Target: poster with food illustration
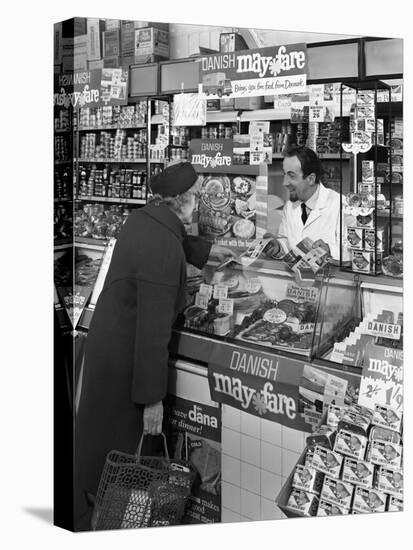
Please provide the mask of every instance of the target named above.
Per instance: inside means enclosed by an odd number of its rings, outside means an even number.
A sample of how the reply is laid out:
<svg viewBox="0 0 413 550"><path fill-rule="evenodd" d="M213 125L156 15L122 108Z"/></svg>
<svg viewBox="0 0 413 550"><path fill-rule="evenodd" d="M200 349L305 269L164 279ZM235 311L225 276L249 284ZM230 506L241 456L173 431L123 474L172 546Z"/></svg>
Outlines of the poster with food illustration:
<svg viewBox="0 0 413 550"><path fill-rule="evenodd" d="M256 228L256 181L254 177L246 176L223 176L213 175L204 177L201 186L200 198L198 212L198 229L201 236L223 245L244 248L248 247L255 238Z"/></svg>

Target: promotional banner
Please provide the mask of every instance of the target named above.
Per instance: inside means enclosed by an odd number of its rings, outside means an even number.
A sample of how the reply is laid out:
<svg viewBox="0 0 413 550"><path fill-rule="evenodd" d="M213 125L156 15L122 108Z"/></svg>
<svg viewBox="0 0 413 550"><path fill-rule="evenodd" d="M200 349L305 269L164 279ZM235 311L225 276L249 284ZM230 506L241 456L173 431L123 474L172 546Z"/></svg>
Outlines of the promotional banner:
<svg viewBox="0 0 413 550"><path fill-rule="evenodd" d="M376 404L386 405L400 412L403 410L403 350L389 347L380 346L373 344L367 344L365 353L366 363L363 368L361 384L360 382L359 404L373 409Z"/></svg>
<svg viewBox="0 0 413 550"><path fill-rule="evenodd" d="M173 108L173 126L206 126L206 101L198 94L181 93L181 94L174 95Z"/></svg>
<svg viewBox="0 0 413 550"><path fill-rule="evenodd" d="M165 404L167 425L168 446L172 457L190 461L197 474L185 514L184 522L196 524L220 522L221 518L221 413L218 407L198 403L168 394Z"/></svg>
<svg viewBox="0 0 413 550"><path fill-rule="evenodd" d="M200 59L200 80L199 91L210 98L225 97L234 98L298 93L306 90L307 60L307 50L305 44L295 44L278 46L211 55Z"/></svg>
<svg viewBox="0 0 413 550"><path fill-rule="evenodd" d="M359 381L359 377L346 373L339 377L331 375L322 370L295 359L229 345L218 345L213 349L208 366L208 371L211 399L249 413L301 431L311 432L321 418L324 402L328 403L347 404L356 400Z"/></svg>
<svg viewBox="0 0 413 550"><path fill-rule="evenodd" d="M233 143L232 139L191 139L189 146L189 160L195 169L200 168L205 169L209 168L213 169L217 167L229 167L233 165Z"/></svg>
<svg viewBox="0 0 413 550"><path fill-rule="evenodd" d="M54 74L54 104L59 106L70 107L97 107L103 105L123 105L127 104L128 79L128 70L119 69L113 69L106 68L84 71L75 71L63 74Z"/></svg>

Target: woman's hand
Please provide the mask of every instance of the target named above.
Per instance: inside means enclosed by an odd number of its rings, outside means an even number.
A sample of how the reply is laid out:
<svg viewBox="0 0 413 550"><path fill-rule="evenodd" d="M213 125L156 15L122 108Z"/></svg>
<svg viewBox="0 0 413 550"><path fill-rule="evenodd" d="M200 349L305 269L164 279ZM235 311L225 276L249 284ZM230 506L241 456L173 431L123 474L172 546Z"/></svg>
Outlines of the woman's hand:
<svg viewBox="0 0 413 550"><path fill-rule="evenodd" d="M145 405L143 415L143 428L144 434L159 435L162 431L163 412L164 412L162 400L158 402L153 404Z"/></svg>
<svg viewBox="0 0 413 550"><path fill-rule="evenodd" d="M222 262L228 258L235 258L236 254L229 248L222 246L214 244L212 244L209 256L211 258L215 258L219 261Z"/></svg>

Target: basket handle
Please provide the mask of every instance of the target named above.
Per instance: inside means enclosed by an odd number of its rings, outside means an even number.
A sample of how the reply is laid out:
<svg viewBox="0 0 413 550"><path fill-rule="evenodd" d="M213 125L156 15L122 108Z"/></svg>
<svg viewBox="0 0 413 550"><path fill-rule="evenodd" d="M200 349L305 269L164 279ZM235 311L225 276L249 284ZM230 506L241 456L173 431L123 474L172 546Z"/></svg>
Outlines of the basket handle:
<svg viewBox="0 0 413 550"><path fill-rule="evenodd" d="M144 437L151 434L147 434L143 433L140 439L136 453L135 453L138 460L140 459L143 442ZM165 457L169 460L169 454L167 446L167 442L165 434L162 431L158 436L162 436L163 440Z"/></svg>

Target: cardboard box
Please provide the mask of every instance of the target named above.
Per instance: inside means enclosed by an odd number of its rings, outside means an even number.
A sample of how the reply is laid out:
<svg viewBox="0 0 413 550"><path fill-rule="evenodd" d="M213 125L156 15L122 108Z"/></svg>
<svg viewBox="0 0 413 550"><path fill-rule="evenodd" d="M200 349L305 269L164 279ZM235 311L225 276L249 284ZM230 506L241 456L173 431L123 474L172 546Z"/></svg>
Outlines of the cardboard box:
<svg viewBox="0 0 413 550"><path fill-rule="evenodd" d="M402 446L394 443L373 439L369 445L368 452L368 458L373 463L377 465L397 468L401 468L402 454Z"/></svg>
<svg viewBox="0 0 413 550"><path fill-rule="evenodd" d="M385 493L392 494L401 498L403 494L403 471L399 469L390 468L385 466L381 466L377 471L376 484L377 489Z"/></svg>
<svg viewBox="0 0 413 550"><path fill-rule="evenodd" d="M365 249L369 251L375 251L375 245L378 252L383 252L384 248L383 243L383 233L384 233L383 229L367 229L364 231L365 241Z"/></svg>
<svg viewBox="0 0 413 550"><path fill-rule="evenodd" d="M367 461L357 460L349 457L345 457L344 459L342 477L343 481L349 482L349 483L362 486L366 488L372 487L373 485L374 465Z"/></svg>
<svg viewBox="0 0 413 550"><path fill-rule="evenodd" d="M145 27L147 28L135 29L135 56L157 55L165 58L169 58L169 32L151 27Z"/></svg>
<svg viewBox="0 0 413 550"><path fill-rule="evenodd" d="M348 482L332 478L326 475L324 481L322 488L320 498L336 504L345 509L350 509L353 495L354 491L354 485Z"/></svg>
<svg viewBox="0 0 413 550"><path fill-rule="evenodd" d="M339 478L342 464L343 460L343 456L331 450L321 446L317 445L314 450L314 455L312 463L313 467L317 470L330 476L334 478Z"/></svg>
<svg viewBox="0 0 413 550"><path fill-rule="evenodd" d="M318 499L316 495L292 488L286 507L290 510L296 513L301 516L315 516L318 508Z"/></svg>
<svg viewBox="0 0 413 550"><path fill-rule="evenodd" d="M392 511L401 512L403 511L403 500L394 496L390 495L389 500L388 507L388 511Z"/></svg>
<svg viewBox="0 0 413 550"><path fill-rule="evenodd" d="M120 33L121 49L121 57L129 57L135 55L135 30L134 21L121 21Z"/></svg>
<svg viewBox="0 0 413 550"><path fill-rule="evenodd" d="M347 456L355 458L359 460L364 458L364 456L367 444L367 438L359 434L356 434L350 431L344 430L340 430L336 438L334 449L335 451Z"/></svg>
<svg viewBox="0 0 413 550"><path fill-rule="evenodd" d="M379 512L384 512L386 509L387 500L387 496L383 493L374 489L369 489L362 487L356 487L355 490L353 505L353 509L358 511L362 513Z"/></svg>
<svg viewBox="0 0 413 550"><path fill-rule="evenodd" d="M260 95L256 97L240 98L235 98L235 110L252 110L261 109L263 106L263 99Z"/></svg>
<svg viewBox="0 0 413 550"><path fill-rule="evenodd" d="M62 63L62 23L60 22L55 24L54 25L54 65L58 65Z"/></svg>
<svg viewBox="0 0 413 550"><path fill-rule="evenodd" d="M74 31L74 37L85 35L87 32L87 18L74 17L74 28L73 26Z"/></svg>
<svg viewBox="0 0 413 550"><path fill-rule="evenodd" d="M102 35L104 31L104 21L97 18L88 18L87 23L87 53L88 61L93 61L101 59L103 55L102 50Z"/></svg>
<svg viewBox="0 0 413 550"><path fill-rule="evenodd" d="M391 408L380 404L376 404L375 406L373 418L372 423L374 425L393 430L400 432L402 418L402 414Z"/></svg>
<svg viewBox="0 0 413 550"><path fill-rule="evenodd" d="M361 250L364 248L364 229L357 227L347 227L346 234L346 241L349 248Z"/></svg>
<svg viewBox="0 0 413 550"><path fill-rule="evenodd" d="M103 59L99 59L99 60L88 61L88 70L93 70L102 69L104 66L104 61Z"/></svg>
<svg viewBox="0 0 413 550"><path fill-rule="evenodd" d="M248 45L244 39L240 34L231 32L233 33L221 33L219 39L219 52L224 53L233 52L241 50L248 49Z"/></svg>
<svg viewBox="0 0 413 550"><path fill-rule="evenodd" d="M120 20L118 19L106 19L105 24L105 28L107 32L109 30L120 29Z"/></svg>
<svg viewBox="0 0 413 550"><path fill-rule="evenodd" d="M61 64L56 65L55 63L54 68L54 74L60 74L62 71L62 64Z"/></svg>
<svg viewBox="0 0 413 550"><path fill-rule="evenodd" d="M298 464L295 469L292 483L292 487L296 489L302 490L306 492L313 493L319 495L323 482L323 475L311 468L308 468L303 465Z"/></svg>
<svg viewBox="0 0 413 550"><path fill-rule="evenodd" d="M122 68L127 69L129 69L132 64L133 66L136 62L135 61L135 56L133 55L125 57L126 56L121 56L120 60Z"/></svg>
<svg viewBox="0 0 413 550"><path fill-rule="evenodd" d="M317 512L317 516L328 516L341 515L345 515L349 514L349 508L345 508L336 503L331 502L321 498L319 504Z"/></svg>
<svg viewBox="0 0 413 550"><path fill-rule="evenodd" d="M110 29L112 30L107 30L103 32L103 57L105 58L117 56L120 56L120 34L119 29Z"/></svg>
<svg viewBox="0 0 413 550"><path fill-rule="evenodd" d="M149 22L144 26L151 27L164 31L169 32L169 23L157 22Z"/></svg>
<svg viewBox="0 0 413 550"><path fill-rule="evenodd" d="M111 57L105 57L103 60L103 67L106 68L119 68L121 63L121 57L119 56L113 56Z"/></svg>

